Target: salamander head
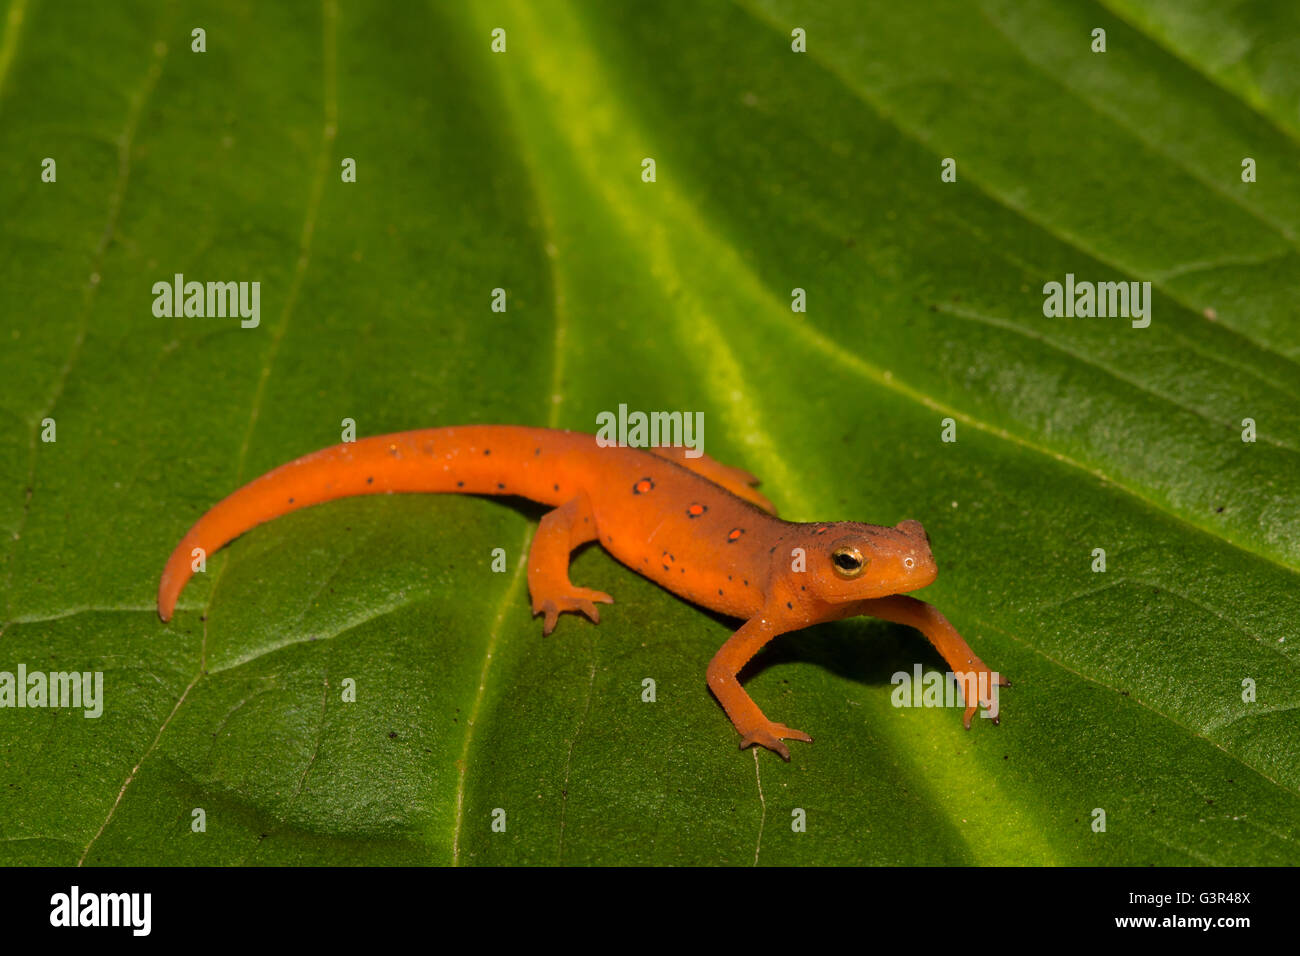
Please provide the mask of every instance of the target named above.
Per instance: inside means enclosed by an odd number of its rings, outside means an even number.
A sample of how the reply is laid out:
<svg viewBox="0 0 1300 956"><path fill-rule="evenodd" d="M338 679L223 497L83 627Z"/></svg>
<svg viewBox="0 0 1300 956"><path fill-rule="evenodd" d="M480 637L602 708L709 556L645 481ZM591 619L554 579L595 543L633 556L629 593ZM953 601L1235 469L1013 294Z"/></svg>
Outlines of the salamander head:
<svg viewBox="0 0 1300 956"><path fill-rule="evenodd" d="M937 569L924 528L917 520L905 520L893 528L857 523L842 523L808 526L807 565L811 590L825 602L836 604L909 592L925 587L936 579Z"/></svg>

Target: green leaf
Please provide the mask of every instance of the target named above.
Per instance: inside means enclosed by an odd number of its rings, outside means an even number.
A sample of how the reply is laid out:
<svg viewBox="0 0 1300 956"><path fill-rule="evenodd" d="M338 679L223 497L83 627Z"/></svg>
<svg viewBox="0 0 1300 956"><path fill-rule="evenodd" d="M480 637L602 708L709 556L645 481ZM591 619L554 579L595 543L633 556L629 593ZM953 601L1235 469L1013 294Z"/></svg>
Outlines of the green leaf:
<svg viewBox="0 0 1300 956"><path fill-rule="evenodd" d="M1274 864L1300 861L1300 678L1300 339L1294 314L1300 210L1300 88L1292 66L1300 14L1292 3L958 0L889 4L551 2L82 5L10 0L0 28L0 282L12 319L0 336L0 671L103 671L104 715L63 708L0 709L0 863L553 863ZM197 516L248 479L339 438L348 417L362 435L475 421L593 429L597 412L629 408L704 411L709 454L757 473L787 519L923 520L942 572L924 593L1013 685L1001 695L1002 722L963 730L957 709L893 707L891 675L945 665L911 629L858 618L778 639L745 672L747 689L769 716L813 734L786 763L739 740L703 683L706 663L736 623L699 611L590 548L576 556L573 580L616 596L597 627L568 615L550 638L530 616L523 559L541 509L474 497L408 496L340 501L265 524L211 558L165 626L152 604L164 559ZM152 284L174 277L261 283L261 322L153 315ZM1079 280L1151 282L1152 322L1043 316L1043 284ZM495 288L508 290L508 313L489 310ZM491 572L492 549L506 549L509 571ZM791 312L792 289L806 289L808 312ZM40 181L43 158L57 160L57 182Z"/></svg>

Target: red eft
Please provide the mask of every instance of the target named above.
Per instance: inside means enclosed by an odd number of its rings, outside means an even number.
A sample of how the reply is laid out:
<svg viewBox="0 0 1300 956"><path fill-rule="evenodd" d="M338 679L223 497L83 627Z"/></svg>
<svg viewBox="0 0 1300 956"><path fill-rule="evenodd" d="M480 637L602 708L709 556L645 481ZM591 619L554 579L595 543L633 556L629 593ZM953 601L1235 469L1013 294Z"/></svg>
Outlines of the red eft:
<svg viewBox="0 0 1300 956"><path fill-rule="evenodd" d="M937 609L904 593L932 584L938 572L925 530L915 519L890 527L851 522L793 523L779 519L752 475L704 456L689 458L682 447L601 447L593 435L541 428L483 425L407 431L336 445L292 461L248 483L206 512L180 541L164 567L158 590L159 615L168 621L192 569L193 548L211 554L255 526L292 511L345 496L402 493L455 493L520 496L555 508L542 518L528 557L528 583L534 615L544 615L544 634L551 634L561 612L580 612L598 624L597 603L612 603L611 596L569 582L570 552L586 542L597 541L617 560L686 600L745 621L708 664L707 683L741 736L741 748L758 744L790 759L785 739L812 741L807 734L768 719L737 681L739 670L773 637L824 622L862 614L915 627L930 640L956 675L977 675L980 692L966 695L965 727L980 705L991 706L987 689L1009 683L990 671Z"/></svg>

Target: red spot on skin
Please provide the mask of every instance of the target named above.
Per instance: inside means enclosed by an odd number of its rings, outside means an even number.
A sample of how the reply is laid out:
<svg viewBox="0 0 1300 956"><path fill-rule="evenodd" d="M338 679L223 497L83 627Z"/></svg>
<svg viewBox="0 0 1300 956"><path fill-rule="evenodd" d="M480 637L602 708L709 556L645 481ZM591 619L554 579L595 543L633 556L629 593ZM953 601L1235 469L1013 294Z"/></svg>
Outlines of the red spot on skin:
<svg viewBox="0 0 1300 956"><path fill-rule="evenodd" d="M693 518L698 517L705 513L709 509L705 506L697 503L693 503L688 507L686 512L689 517Z"/></svg>
<svg viewBox="0 0 1300 956"><path fill-rule="evenodd" d="M743 534L745 529L735 528L730 531L727 537L728 542L736 542Z"/></svg>
<svg viewBox="0 0 1300 956"><path fill-rule="evenodd" d="M633 489L635 494L646 494L654 488L654 484L651 479L647 477L636 482Z"/></svg>

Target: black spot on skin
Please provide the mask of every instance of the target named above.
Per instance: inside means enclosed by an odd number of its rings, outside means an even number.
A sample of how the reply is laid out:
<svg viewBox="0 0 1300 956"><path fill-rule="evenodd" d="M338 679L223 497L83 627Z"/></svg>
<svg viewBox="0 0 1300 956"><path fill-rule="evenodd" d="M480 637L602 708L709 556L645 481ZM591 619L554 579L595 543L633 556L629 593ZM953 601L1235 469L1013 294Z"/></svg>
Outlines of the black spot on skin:
<svg viewBox="0 0 1300 956"><path fill-rule="evenodd" d="M743 581L745 587L749 587L749 583L747 579Z"/></svg>
<svg viewBox="0 0 1300 956"><path fill-rule="evenodd" d="M792 604L791 602L787 602L787 607L788 609L792 609Z"/></svg>
<svg viewBox="0 0 1300 956"><path fill-rule="evenodd" d="M719 597L723 595L723 591L720 587L718 590Z"/></svg>
<svg viewBox="0 0 1300 956"><path fill-rule="evenodd" d="M665 571L669 571L671 570L669 566L670 565L664 564L663 567Z"/></svg>
<svg viewBox="0 0 1300 956"><path fill-rule="evenodd" d="M457 487L464 487L464 481L458 481L457 483Z"/></svg>
<svg viewBox="0 0 1300 956"><path fill-rule="evenodd" d="M367 479L367 484L372 484L374 480L373 476L369 476Z"/></svg>
<svg viewBox="0 0 1300 956"><path fill-rule="evenodd" d="M534 453L536 457L540 455L540 448L536 448Z"/></svg>
<svg viewBox="0 0 1300 956"><path fill-rule="evenodd" d="M554 484L553 486L553 490L557 492L560 490L560 486L558 484Z"/></svg>
<svg viewBox="0 0 1300 956"><path fill-rule="evenodd" d="M733 580L733 579L732 575L728 575L727 578L729 581Z"/></svg>
<svg viewBox="0 0 1300 956"><path fill-rule="evenodd" d="M490 449L485 449L483 453L486 456L490 455Z"/></svg>
<svg viewBox="0 0 1300 956"><path fill-rule="evenodd" d="M498 490L502 490L505 489L505 484L503 483L498 482L497 485Z"/></svg>
<svg viewBox="0 0 1300 956"><path fill-rule="evenodd" d="M801 585L801 591L806 591L806 586Z"/></svg>
<svg viewBox="0 0 1300 956"><path fill-rule="evenodd" d="M775 552L776 548L774 545L771 549L770 547L769 554L770 554Z"/></svg>
<svg viewBox="0 0 1300 956"><path fill-rule="evenodd" d="M291 505L295 502L295 498L291 497L288 500Z"/></svg>

